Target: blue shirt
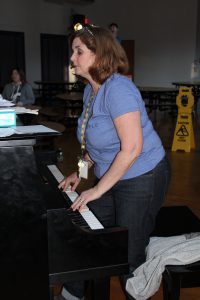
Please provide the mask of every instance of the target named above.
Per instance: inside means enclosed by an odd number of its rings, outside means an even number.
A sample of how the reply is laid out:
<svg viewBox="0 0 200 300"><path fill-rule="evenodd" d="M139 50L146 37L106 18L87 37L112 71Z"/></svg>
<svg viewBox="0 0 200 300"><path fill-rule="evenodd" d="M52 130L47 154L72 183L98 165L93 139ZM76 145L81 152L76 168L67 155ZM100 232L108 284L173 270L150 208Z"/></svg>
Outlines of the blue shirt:
<svg viewBox="0 0 200 300"><path fill-rule="evenodd" d="M135 177L145 173L153 169L164 156L165 152L160 139L154 129L146 111L144 102L142 99L139 91L132 81L125 76L118 74L113 74L102 85L93 101L91 108L91 115L88 121L85 134L86 142L86 148L91 158L95 163L94 173L100 179L109 168L118 152L120 151L120 141L115 128L114 119L129 112L140 111L141 117L141 122L143 137L143 147L139 156L123 177L122 179L127 179ZM90 85L88 84L85 88L83 99L84 105L82 114L78 121L77 135L80 142L80 131L83 118L92 90Z"/></svg>

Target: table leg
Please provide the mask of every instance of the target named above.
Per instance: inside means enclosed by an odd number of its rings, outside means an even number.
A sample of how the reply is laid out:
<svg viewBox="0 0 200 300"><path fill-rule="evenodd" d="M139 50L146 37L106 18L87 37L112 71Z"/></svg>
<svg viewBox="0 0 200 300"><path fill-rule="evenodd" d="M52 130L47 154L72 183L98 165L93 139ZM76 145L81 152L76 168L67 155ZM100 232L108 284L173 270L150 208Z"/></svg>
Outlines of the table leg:
<svg viewBox="0 0 200 300"><path fill-rule="evenodd" d="M53 286L50 286L49 291L50 298L49 296L50 300L54 300L54 291Z"/></svg>
<svg viewBox="0 0 200 300"><path fill-rule="evenodd" d="M110 278L97 278L99 279L94 279L89 282L89 286L87 296L86 295L86 300L109 300L110 298Z"/></svg>
<svg viewBox="0 0 200 300"><path fill-rule="evenodd" d="M167 271L165 271L163 275L163 299L166 300L179 300L180 296L181 280L179 274L173 275L169 273L167 275Z"/></svg>

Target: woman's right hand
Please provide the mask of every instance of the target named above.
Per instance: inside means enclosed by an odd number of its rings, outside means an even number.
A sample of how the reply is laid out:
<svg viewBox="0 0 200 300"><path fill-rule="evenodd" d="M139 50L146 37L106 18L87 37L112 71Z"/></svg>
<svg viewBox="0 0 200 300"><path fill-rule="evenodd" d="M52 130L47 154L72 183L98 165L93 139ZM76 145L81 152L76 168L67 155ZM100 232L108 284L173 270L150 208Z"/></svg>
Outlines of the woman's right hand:
<svg viewBox="0 0 200 300"><path fill-rule="evenodd" d="M69 186L71 186L71 191L75 191L76 187L77 187L81 180L82 179L78 177L77 172L73 172L72 174L62 180L58 186L58 187L64 191L66 191Z"/></svg>

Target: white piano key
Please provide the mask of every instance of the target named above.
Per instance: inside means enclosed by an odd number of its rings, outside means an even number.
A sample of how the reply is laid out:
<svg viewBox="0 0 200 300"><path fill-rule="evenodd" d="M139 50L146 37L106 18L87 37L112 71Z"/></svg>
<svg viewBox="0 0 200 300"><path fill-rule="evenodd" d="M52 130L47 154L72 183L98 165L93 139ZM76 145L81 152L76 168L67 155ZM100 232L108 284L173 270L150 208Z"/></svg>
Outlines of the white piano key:
<svg viewBox="0 0 200 300"><path fill-rule="evenodd" d="M84 219L87 223L91 229L95 230L96 229L101 229L105 228L103 226L92 212L92 211L89 210L88 206L85 206L83 210L79 212ZM47 167L50 171L57 181L59 184L64 178L64 177L60 170L58 169L56 165L47 165ZM75 191L70 191L71 187L69 187L69 189L65 192L71 201L74 202L78 196L78 193Z"/></svg>
<svg viewBox="0 0 200 300"><path fill-rule="evenodd" d="M97 229L101 229L105 228L103 226L94 215L89 209L88 211L80 212L80 213L90 227L90 228L94 230Z"/></svg>
<svg viewBox="0 0 200 300"><path fill-rule="evenodd" d="M55 166L57 165L47 165L48 168L54 176L55 178L58 182L59 184L64 178L64 177L60 170Z"/></svg>
<svg viewBox="0 0 200 300"><path fill-rule="evenodd" d="M47 167L51 172L54 176L58 183L60 183L64 178L63 174L61 172L57 167L56 165L47 165ZM71 186L69 186L66 191L67 193L67 191L71 191ZM78 195L77 193L77 195L76 198Z"/></svg>
<svg viewBox="0 0 200 300"><path fill-rule="evenodd" d="M66 191L66 193L72 202L73 202L77 199L78 195L78 193L74 191Z"/></svg>

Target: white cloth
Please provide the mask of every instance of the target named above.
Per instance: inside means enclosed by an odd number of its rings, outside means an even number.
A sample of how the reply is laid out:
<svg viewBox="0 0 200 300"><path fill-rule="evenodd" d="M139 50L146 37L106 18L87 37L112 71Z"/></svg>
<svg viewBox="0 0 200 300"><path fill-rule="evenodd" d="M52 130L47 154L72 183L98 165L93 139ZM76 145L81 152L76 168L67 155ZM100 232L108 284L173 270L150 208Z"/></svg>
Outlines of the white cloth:
<svg viewBox="0 0 200 300"><path fill-rule="evenodd" d="M192 263L200 260L200 234L198 233L190 236L184 235L170 237L152 237L149 244L147 248L147 258L146 262L136 269L133 273L134 276L127 280L126 289L129 294L137 300L145 300L152 296L159 289L161 282L162 278L162 274L164 270L166 265L184 265Z"/></svg>
<svg viewBox="0 0 200 300"><path fill-rule="evenodd" d="M62 295L64 299L69 300L84 300L85 298L84 297L80 298L77 297L72 295L67 289L63 286L61 294Z"/></svg>

